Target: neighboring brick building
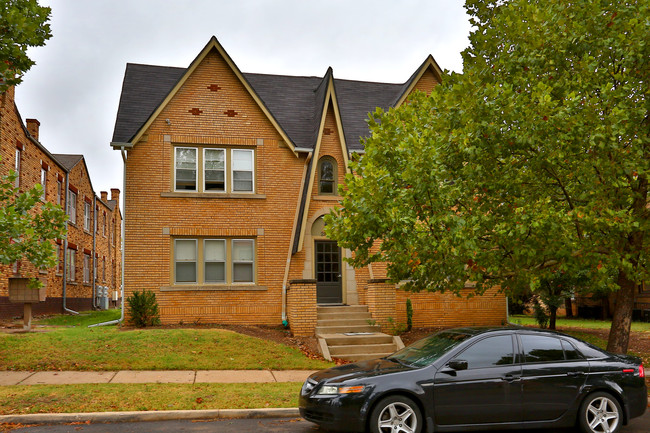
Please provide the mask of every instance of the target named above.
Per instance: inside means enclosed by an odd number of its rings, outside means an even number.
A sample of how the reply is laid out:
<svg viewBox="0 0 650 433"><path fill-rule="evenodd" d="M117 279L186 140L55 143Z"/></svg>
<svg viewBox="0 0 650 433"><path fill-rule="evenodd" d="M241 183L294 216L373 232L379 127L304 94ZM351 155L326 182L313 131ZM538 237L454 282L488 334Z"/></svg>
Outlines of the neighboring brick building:
<svg viewBox="0 0 650 433"><path fill-rule="evenodd" d="M125 297L136 290L149 289L156 293L163 323L238 323L276 325L287 318L293 330L303 334L313 332L317 304L350 304L367 303L374 318L381 322L389 317L403 321L405 297L412 297L417 324L427 326L500 324L506 320L506 302L504 296L495 292L468 300L440 294L408 294L385 282L385 265L377 264L355 270L340 259L342 255L350 255L324 236L322 216L340 204L336 186L343 184L349 157L364 150L359 138L368 135L367 114L377 107L388 108L402 104L413 90L431 91L441 78L440 69L430 55L403 85L334 79L331 67L323 77L300 77L242 73L214 37L188 68L127 64L112 146L124 154L126 175L125 206Z"/></svg>
<svg viewBox="0 0 650 433"><path fill-rule="evenodd" d="M44 185L45 192L43 199L61 206L69 216L67 238L56 241L59 258L57 266L47 271L38 271L27 261L20 261L10 266L0 266L0 318L9 318L23 315L23 305L8 302L8 288L10 279L16 277L40 277L46 284L47 301L33 305L33 314L60 313L66 309L75 311L88 310L98 305L94 296L99 286L110 288L110 295L121 287L121 215L118 203L119 190L113 190L111 200L107 200L102 192L102 200L97 197L92 186L89 173L82 155L51 154L39 141L39 121L28 118L24 124L14 101L15 88L11 87L0 96L0 175L7 175L12 169L18 173L17 183L22 192L38 184ZM106 235L99 226L95 232L95 218L97 214L102 222L105 214L107 221ZM95 266L99 266L100 271L106 261L106 275L93 272Z"/></svg>

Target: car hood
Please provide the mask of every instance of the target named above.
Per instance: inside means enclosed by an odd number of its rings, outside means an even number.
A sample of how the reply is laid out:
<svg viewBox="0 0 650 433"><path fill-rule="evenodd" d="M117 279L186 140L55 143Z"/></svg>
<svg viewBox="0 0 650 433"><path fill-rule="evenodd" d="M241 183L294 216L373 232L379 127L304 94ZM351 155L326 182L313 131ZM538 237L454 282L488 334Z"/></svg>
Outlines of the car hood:
<svg viewBox="0 0 650 433"><path fill-rule="evenodd" d="M414 368L383 358L381 359L369 360L340 366L320 371L311 375L310 379L319 382L326 380L330 382L340 382L353 379L366 378L401 372L414 370Z"/></svg>

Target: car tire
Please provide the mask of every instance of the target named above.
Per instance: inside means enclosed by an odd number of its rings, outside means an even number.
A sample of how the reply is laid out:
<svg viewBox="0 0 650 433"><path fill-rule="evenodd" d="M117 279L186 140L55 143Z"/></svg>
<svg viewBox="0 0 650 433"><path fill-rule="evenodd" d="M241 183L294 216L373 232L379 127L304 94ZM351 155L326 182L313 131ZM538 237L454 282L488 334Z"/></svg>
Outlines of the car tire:
<svg viewBox="0 0 650 433"><path fill-rule="evenodd" d="M376 405L371 413L370 420L370 431L373 433L419 433L423 430L423 420L421 412L416 403L408 397L397 395L384 398Z"/></svg>
<svg viewBox="0 0 650 433"><path fill-rule="evenodd" d="M623 413L620 405L616 398L610 394L605 392L597 392L587 396L580 406L579 417L579 426L584 433L617 433L623 423Z"/></svg>

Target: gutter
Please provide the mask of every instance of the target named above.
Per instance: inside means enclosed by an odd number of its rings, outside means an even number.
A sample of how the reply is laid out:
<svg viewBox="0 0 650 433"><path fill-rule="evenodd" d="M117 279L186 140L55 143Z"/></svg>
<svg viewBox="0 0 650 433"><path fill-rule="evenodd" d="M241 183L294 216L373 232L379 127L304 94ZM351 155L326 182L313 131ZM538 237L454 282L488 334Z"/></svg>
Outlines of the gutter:
<svg viewBox="0 0 650 433"><path fill-rule="evenodd" d="M127 153L126 148L133 147L125 143L120 148L123 161L123 182L122 205L121 238L122 243L121 246L121 315L120 319L91 325L87 327L94 327L118 324L124 321L125 315L124 283L125 279L124 275L125 263L125 226L126 212L125 208L126 198L126 169ZM111 142L111 146L115 145Z"/></svg>
<svg viewBox="0 0 650 433"><path fill-rule="evenodd" d="M308 165L313 155L310 151L305 161L301 183L301 189L298 198L296 212L294 218L294 222L292 230L286 262L282 288L282 326L288 327L289 324L287 318L287 285L290 267L297 222L299 217L301 203L301 199L305 185L305 181Z"/></svg>
<svg viewBox="0 0 650 433"><path fill-rule="evenodd" d="M73 310L67 308L67 261L68 239L68 234L66 229L66 235L64 239L63 268L64 266L63 273L62 298L62 306L64 311L76 315L80 314ZM69 172L66 171L65 186L65 196L66 212L69 202Z"/></svg>

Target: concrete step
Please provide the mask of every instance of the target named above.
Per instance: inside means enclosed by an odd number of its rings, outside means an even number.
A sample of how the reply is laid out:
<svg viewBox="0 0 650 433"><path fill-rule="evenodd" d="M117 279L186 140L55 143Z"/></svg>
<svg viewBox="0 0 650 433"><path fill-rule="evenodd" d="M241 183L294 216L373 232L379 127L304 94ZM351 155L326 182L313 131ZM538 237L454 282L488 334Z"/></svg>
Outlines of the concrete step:
<svg viewBox="0 0 650 433"><path fill-rule="evenodd" d="M347 326L351 327L371 325L372 322L369 323L369 319L359 318L339 318L337 319L325 319L317 321L317 327Z"/></svg>
<svg viewBox="0 0 650 433"><path fill-rule="evenodd" d="M391 343L383 344L367 344L349 345L329 346L329 350L332 357L340 358L340 356L348 355L367 354L390 354L395 352L396 350L395 344L391 341Z"/></svg>
<svg viewBox="0 0 650 433"><path fill-rule="evenodd" d="M366 335L359 335L329 334L323 334L319 337L326 339L330 346L337 346L362 344L391 344L393 341L393 337L389 335L381 333L374 333Z"/></svg>
<svg viewBox="0 0 650 433"><path fill-rule="evenodd" d="M353 313L351 312L361 313L369 311L367 305L346 305L342 306L317 306L317 313L335 313L346 312Z"/></svg>
<svg viewBox="0 0 650 433"><path fill-rule="evenodd" d="M379 325L371 325L367 324L351 326L347 325L339 326L320 326L317 324L315 331L316 336L320 336L323 334L348 333L352 333L363 332L365 333L369 332L373 333L382 331Z"/></svg>
<svg viewBox="0 0 650 433"><path fill-rule="evenodd" d="M356 319L371 319L371 313L366 311L367 312L321 312L317 313L317 320L331 320L351 318Z"/></svg>

